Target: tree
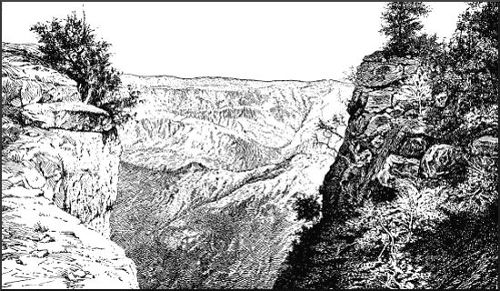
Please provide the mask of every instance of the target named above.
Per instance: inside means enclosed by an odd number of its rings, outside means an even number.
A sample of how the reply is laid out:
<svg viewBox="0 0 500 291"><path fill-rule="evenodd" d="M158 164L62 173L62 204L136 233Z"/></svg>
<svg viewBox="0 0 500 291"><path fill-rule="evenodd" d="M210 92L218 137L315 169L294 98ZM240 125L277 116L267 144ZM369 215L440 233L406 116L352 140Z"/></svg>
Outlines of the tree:
<svg viewBox="0 0 500 291"><path fill-rule="evenodd" d="M358 68L354 66L350 66L347 70L343 72L344 78L345 80L350 82L354 85L357 85L357 76L356 78L357 70Z"/></svg>
<svg viewBox="0 0 500 291"><path fill-rule="evenodd" d="M315 198L311 196L306 196L302 195L301 197L297 198L294 205L293 206L294 209L297 213L297 219L299 220L304 219L307 221L311 221L313 220L321 214L321 206Z"/></svg>
<svg viewBox="0 0 500 291"><path fill-rule="evenodd" d="M480 3L469 3L468 7L459 17L456 29L450 41L434 59L432 67L436 69L431 75L433 96L442 92L446 97L446 102L442 108L431 108L432 112L427 116L427 123L431 124L436 136L440 136L441 142L461 145L465 145L477 137L489 134L493 135L497 133L498 123L497 103L499 93L498 50L497 46L499 18L499 4L494 2L482 2Z"/></svg>
<svg viewBox="0 0 500 291"><path fill-rule="evenodd" d="M418 39L418 33L423 27L423 26L419 18L427 16L430 11L430 7L420 2L391 2L386 5L385 10L382 14L382 27L380 32L386 35L389 39L385 49L389 54L393 54L397 56L412 55L415 53L415 45Z"/></svg>
<svg viewBox="0 0 500 291"><path fill-rule="evenodd" d="M340 126L346 126L344 119L339 115L334 115L331 119L325 122L320 118L316 125L317 132L314 136L314 144L319 146L324 145L330 150L337 151L337 149L333 146L331 146L332 138L335 142L334 136L339 140L343 140L343 136L337 132Z"/></svg>
<svg viewBox="0 0 500 291"><path fill-rule="evenodd" d="M109 49L111 45L107 42L102 40L97 40L94 31L86 21L85 14L83 12L83 18L79 18L74 11L64 19L60 19L54 18L50 21L33 25L30 30L35 32L38 36L41 43L40 49L44 56L44 60L56 70L66 74L71 78L77 82L78 88L84 103L96 105L104 98L106 93L112 92L117 89L120 84L120 75L118 71L111 66Z"/></svg>
<svg viewBox="0 0 500 291"><path fill-rule="evenodd" d="M499 3L493 2L472 2L465 12L461 14L457 23L457 28L451 40L449 55L452 75L450 87L451 99L462 110L468 110L473 107L478 106L489 106L496 103L499 94L498 87L499 80L498 61L498 45Z"/></svg>

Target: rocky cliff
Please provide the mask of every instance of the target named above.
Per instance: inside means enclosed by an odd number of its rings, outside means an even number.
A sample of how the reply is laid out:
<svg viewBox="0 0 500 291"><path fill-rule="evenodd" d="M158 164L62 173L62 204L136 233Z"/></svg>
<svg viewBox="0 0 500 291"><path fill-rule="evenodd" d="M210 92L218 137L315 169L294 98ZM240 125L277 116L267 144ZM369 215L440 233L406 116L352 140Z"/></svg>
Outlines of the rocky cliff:
<svg viewBox="0 0 500 291"><path fill-rule="evenodd" d="M276 288L472 288L495 288L497 284L497 248L498 242L497 221L498 203L496 158L498 154L497 116L478 116L485 125L481 131L469 131L468 140L454 141L443 137L442 132L436 131L436 120L441 122L452 107L446 101L446 96L432 96L425 67L419 61L405 58L385 58L380 51L364 58L357 72L357 84L348 107L350 117L343 144L320 189L323 200L323 219L311 229L303 233L298 243L290 254L275 285ZM467 125L449 125L457 127L467 129Z"/></svg>
<svg viewBox="0 0 500 291"><path fill-rule="evenodd" d="M120 142L114 134L112 121L105 111L79 102L80 98L74 81L46 66L40 59L36 46L18 45L2 43L2 247L2 287L7 288L101 288L107 286L115 288L137 288L137 282L134 263L126 257L122 249L110 240L109 215L117 193L118 167L121 150Z"/></svg>
<svg viewBox="0 0 500 291"><path fill-rule="evenodd" d="M266 82L220 78L183 79L172 77L145 77L128 75L123 77L124 91L139 91L144 101L134 109L137 118L118 131L123 144L123 152L117 201L112 214L112 239L122 246L138 266L138 279L142 288L190 288L194 287L231 288L268 288L273 285L280 267L301 227L312 223L298 218L294 206L299 198L311 197L321 203L318 189L338 149L345 127L337 124L345 118L345 107L342 102L352 91L351 85L329 80L313 82L283 81ZM317 127L321 119L325 126Z"/></svg>

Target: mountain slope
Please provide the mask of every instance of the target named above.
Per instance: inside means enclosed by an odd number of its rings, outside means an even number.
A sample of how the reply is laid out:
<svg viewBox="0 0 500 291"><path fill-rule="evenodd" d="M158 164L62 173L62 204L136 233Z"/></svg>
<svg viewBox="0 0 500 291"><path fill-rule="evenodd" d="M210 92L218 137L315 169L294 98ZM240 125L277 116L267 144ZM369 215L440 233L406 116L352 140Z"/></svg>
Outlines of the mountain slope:
<svg viewBox="0 0 500 291"><path fill-rule="evenodd" d="M387 57L379 51L365 57L357 72L357 85L348 106L350 117L343 144L320 189L323 200L323 218L312 228L304 232L290 254L274 287L278 289L306 288L311 289L387 288L406 289L422 288L443 289L491 289L498 286L498 196L497 185L498 137L492 136L498 128L497 118L490 118L494 114L468 115L460 125L446 117L455 106L432 96L427 75L428 68L418 59ZM443 131L442 121L463 131L463 135L450 140ZM495 104L489 112L498 112Z"/></svg>
<svg viewBox="0 0 500 291"><path fill-rule="evenodd" d="M345 120L345 108L341 100L352 93L352 86L331 80L311 82L287 81L266 82L218 78L183 79L171 77L151 77L125 76L123 92L130 90L139 90L144 102L135 108L136 118L119 131L124 150L122 158L117 200L111 219L113 240L123 247L138 266L138 277L141 287L156 288L176 287L261 288L271 287L297 233L306 222L297 220L293 205L299 197L313 197L318 200L318 188L335 156L345 127L339 126L335 133L316 127L320 119L335 127L331 117L336 115Z"/></svg>

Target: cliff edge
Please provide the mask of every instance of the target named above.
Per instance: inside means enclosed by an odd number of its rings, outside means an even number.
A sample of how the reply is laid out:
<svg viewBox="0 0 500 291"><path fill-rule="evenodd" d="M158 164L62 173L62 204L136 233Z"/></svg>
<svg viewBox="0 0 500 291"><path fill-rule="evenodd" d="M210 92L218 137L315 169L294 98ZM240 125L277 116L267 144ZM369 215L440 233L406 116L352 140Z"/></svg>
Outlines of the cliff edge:
<svg viewBox="0 0 500 291"><path fill-rule="evenodd" d="M109 239L110 232L109 215L117 193L118 167L122 147L114 132L114 125L106 112L93 106L81 103L75 81L51 69L42 62L35 46L2 43L2 249L2 288L102 288L108 286L114 288L138 288L134 263L126 257L123 250Z"/></svg>

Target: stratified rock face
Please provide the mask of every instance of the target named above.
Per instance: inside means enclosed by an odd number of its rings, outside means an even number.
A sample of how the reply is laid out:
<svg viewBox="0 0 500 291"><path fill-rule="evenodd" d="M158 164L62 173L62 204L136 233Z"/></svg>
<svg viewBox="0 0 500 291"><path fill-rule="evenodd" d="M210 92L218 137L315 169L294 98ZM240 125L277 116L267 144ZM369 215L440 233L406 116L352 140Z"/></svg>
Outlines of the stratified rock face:
<svg viewBox="0 0 500 291"><path fill-rule="evenodd" d="M2 153L3 160L2 165L3 171L2 180L7 182L9 187L20 186L30 189L41 189L44 196L60 208L78 218L90 228L108 237L110 232L109 225L109 209L112 205L116 197L119 158L121 149L117 138L106 138L103 133L85 132L75 132L64 130L46 130L34 127L25 127L17 140L9 145Z"/></svg>
<svg viewBox="0 0 500 291"><path fill-rule="evenodd" d="M431 96L423 94L429 91L428 86L421 88L416 86L416 78L426 78L419 75L420 65L416 60L401 58L385 59L378 53L365 57L357 72L358 83L348 107L350 115L345 141L340 149L339 155L326 177L321 192L325 201L325 212L332 216L336 216L370 196L370 189L373 185L374 179L382 186L387 186L388 174L393 172L395 176L391 175L395 180L399 174L403 178L410 176L417 176L420 161L412 159L422 157L432 137L426 135L426 126L421 118L415 118L412 112L424 101ZM391 170L394 166L406 168L405 164L410 168L403 170ZM346 202L346 207L338 204ZM421 96L420 100L415 96Z"/></svg>
<svg viewBox="0 0 500 291"><path fill-rule="evenodd" d="M2 43L2 104L18 107L40 102L75 101L81 100L77 89L75 81L45 65L40 59L40 53L35 45L22 45L18 44Z"/></svg>
<svg viewBox="0 0 500 291"><path fill-rule="evenodd" d="M122 81L133 90L138 90L147 101L136 109L137 116L133 124L128 125L119 133L124 147L124 161L151 168L176 169L196 160L210 168L220 168L237 171L248 170L267 164L275 164L283 160L284 155L290 156L300 144L311 144L297 139L312 139L316 133L312 128L319 119L329 120L335 112L340 112L339 97L351 93L349 86L335 81L301 82L266 82L216 78L185 79L164 77L139 77L123 76ZM320 136L321 142L329 144L330 139ZM326 108L319 108L321 102Z"/></svg>
<svg viewBox="0 0 500 291"><path fill-rule="evenodd" d="M472 147L472 151L474 154L481 155L485 155L495 157L499 156L498 155L498 137L488 136L483 136L473 141Z"/></svg>
<svg viewBox="0 0 500 291"><path fill-rule="evenodd" d="M498 138L484 135L467 145L462 140L453 145L443 143L433 127L432 120L426 116L429 108L444 110L440 100L431 97L425 69L418 61L404 58L384 58L380 51L364 58L357 72L357 84L348 107L350 116L343 144L320 189L323 200L323 219L300 237L301 241L290 254L274 287L281 289L296 288L344 289L351 288L491 288L497 287L498 237L498 203L496 158L498 154ZM495 128L495 122L487 125Z"/></svg>
<svg viewBox="0 0 500 291"><path fill-rule="evenodd" d="M122 249L109 240L109 223L110 209L116 197L117 190L118 170L121 147L107 113L95 107L77 102L79 98L75 83L68 78L40 64L36 59L37 52L35 47L6 44L2 43L3 62L2 89L3 94L2 142L2 288L9 288L137 288L137 282L134 263L126 257Z"/></svg>
<svg viewBox="0 0 500 291"><path fill-rule="evenodd" d="M279 268L305 220L298 221L293 205L299 197L313 197L321 203L317 190L328 168L335 156L345 127L340 126L332 132L327 129L317 129L320 118L328 125L336 126L331 119L336 115L345 120L345 108L340 101L352 93L352 86L334 81L301 82L289 81L264 82L219 78L182 79L171 77L149 77L123 76L124 86L141 92L145 102L136 107L137 118L118 132L124 148L122 159L117 203L114 207L112 217L112 239L125 248L128 256L134 259L138 267L138 279L141 287L150 288L210 287L215 288L271 288L278 274Z"/></svg>
<svg viewBox="0 0 500 291"><path fill-rule="evenodd" d="M47 129L63 129L73 131L84 131L103 132L111 130L113 126L112 121L107 112L103 110L90 105L84 104L80 102L53 102L55 103L30 104L23 107L22 115L25 124Z"/></svg>

